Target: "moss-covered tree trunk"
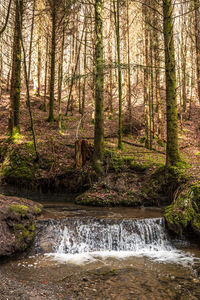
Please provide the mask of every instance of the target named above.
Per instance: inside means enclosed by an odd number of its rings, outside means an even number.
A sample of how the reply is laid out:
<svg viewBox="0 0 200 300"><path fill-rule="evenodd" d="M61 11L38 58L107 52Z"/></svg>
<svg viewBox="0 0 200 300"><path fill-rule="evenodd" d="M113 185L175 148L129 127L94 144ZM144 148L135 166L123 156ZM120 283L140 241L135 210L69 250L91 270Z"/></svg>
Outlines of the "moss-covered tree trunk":
<svg viewBox="0 0 200 300"><path fill-rule="evenodd" d="M50 90L49 109L49 116L48 121L50 122L54 122L54 100L55 82L55 65L56 47L56 4L54 0L51 14L52 21L52 25L51 42L51 65L50 84Z"/></svg>
<svg viewBox="0 0 200 300"><path fill-rule="evenodd" d="M199 102L200 104L200 1L198 0L192 0L194 1L194 5L195 15L194 13L195 21L195 39L196 57L196 64L197 82L198 94Z"/></svg>
<svg viewBox="0 0 200 300"><path fill-rule="evenodd" d="M21 80L21 51L22 53L21 46L21 38L22 24L22 20L23 12L23 0L15 0L15 17L14 34L13 49L12 68L11 87L10 94L10 98L11 104L10 102L9 123L9 131L12 136L15 132L20 132L20 102Z"/></svg>
<svg viewBox="0 0 200 300"><path fill-rule="evenodd" d="M172 13L173 7L172 0L163 0L163 25L164 35L165 57L165 66L166 88L166 103L167 125L167 138L166 161L166 166L175 165L180 161L180 157L178 143L178 130L177 109L177 105L176 82L175 57L174 43L173 30L173 22Z"/></svg>
<svg viewBox="0 0 200 300"><path fill-rule="evenodd" d="M119 108L118 127L118 148L121 149L122 149L122 81L121 62L120 41L120 29L119 10L119 0L114 0L113 1L114 12L115 28L116 33L117 49L117 56L118 74L118 83L119 101ZM117 6L115 2L117 1Z"/></svg>
<svg viewBox="0 0 200 300"><path fill-rule="evenodd" d="M144 65L146 66L144 69L144 111L145 131L145 147L148 149L150 149L150 129L149 110L149 105L150 87L150 83L149 64L150 66L149 57L150 59L149 50L149 33L147 24L149 20L148 19L148 13L147 8L144 4L142 7L142 11L144 18Z"/></svg>
<svg viewBox="0 0 200 300"><path fill-rule="evenodd" d="M104 76L103 53L103 27L102 14L103 0L96 0L95 3L95 71L94 69L95 76L94 80L95 90L95 121L94 144L94 167L97 174L102 174L102 165L104 153Z"/></svg>

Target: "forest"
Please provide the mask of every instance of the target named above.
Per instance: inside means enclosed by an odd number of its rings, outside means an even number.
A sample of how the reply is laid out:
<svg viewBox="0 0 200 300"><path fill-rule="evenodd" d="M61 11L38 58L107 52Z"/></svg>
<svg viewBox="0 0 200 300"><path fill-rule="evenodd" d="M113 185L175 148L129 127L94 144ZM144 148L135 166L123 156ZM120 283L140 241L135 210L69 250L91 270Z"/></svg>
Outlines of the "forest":
<svg viewBox="0 0 200 300"><path fill-rule="evenodd" d="M196 261L200 260L199 246L200 226L200 0L194 0L21 0L0 0L0 238L0 262L5 272L0 273L2 299L43 299L42 292L47 299L141 299L145 288L144 298L152 294L152 299L199 299L200 262L191 266L195 274L190 287L188 282L190 275L185 275L183 282L179 282L184 266L174 275L169 266L167 271L156 265L156 272L169 273L177 279L180 289L167 281L168 291L161 285L159 293L156 288L162 279L146 274L146 278L155 283L155 287L144 288L142 278L141 258L136 260L138 280L134 287L138 294L131 293L131 279L134 275L128 266L130 262L127 257L124 269L112 261L114 268L103 269L99 265L99 280L94 278L96 273L87 273L89 269L83 269L79 275L77 269L62 269L64 281L53 290L41 285L32 297L28 285L23 285L24 296L20 295L19 278L7 285L6 278L13 278L13 265L7 262L8 257L26 255L26 262L17 261L18 265L32 265L27 255L38 253L44 255L51 252L69 254L92 253L96 251L133 251L144 246L143 242L153 244L148 250L170 251L167 244L164 250L158 241L168 239L167 233L174 239L186 239L192 249L194 243ZM53 275L52 265L48 263L48 270L42 272L41 261L34 263L41 267L40 283L47 285L60 272L59 265L51 279L43 280L48 272ZM126 294L126 287L122 285L122 292L117 291L121 276L126 281L130 294ZM111 238L93 236L93 232L111 232ZM58 229L63 235L63 243L59 251L52 243L59 244ZM119 237L124 232L127 241L115 240L115 230L119 230ZM113 225L112 213L120 216ZM143 237L132 236L134 231L143 233ZM64 290L66 281L70 287L67 295ZM103 279L109 282L107 288L103 289ZM73 284L86 278L77 288ZM99 240L99 247L89 247ZM61 220L66 228L67 233L57 220ZM179 261L177 252L170 254ZM129 239L133 240L136 244L129 246ZM54 241L51 240L50 230L54 233ZM87 234L80 229L87 227ZM147 269L152 267L148 260ZM74 271L76 275L65 274ZM136 223L144 219L144 224ZM109 283L115 291L113 295ZM68 242L67 234L72 236ZM83 242L82 237L89 239ZM110 239L112 245L106 243ZM192 288L193 294L188 293ZM98 297L101 290L102 297Z"/></svg>

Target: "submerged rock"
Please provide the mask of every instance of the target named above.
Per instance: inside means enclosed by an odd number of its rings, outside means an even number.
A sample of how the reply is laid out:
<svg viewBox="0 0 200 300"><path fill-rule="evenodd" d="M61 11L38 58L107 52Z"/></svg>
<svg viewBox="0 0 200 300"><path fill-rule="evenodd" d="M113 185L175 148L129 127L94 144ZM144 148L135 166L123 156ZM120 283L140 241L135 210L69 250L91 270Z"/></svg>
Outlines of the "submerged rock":
<svg viewBox="0 0 200 300"><path fill-rule="evenodd" d="M34 233L35 229L34 220L38 214L40 214L42 210L42 206L32 201L27 200L22 198L11 197L7 197L0 195L0 248L0 257L13 255L14 253L23 251L27 249L30 245L34 238Z"/></svg>

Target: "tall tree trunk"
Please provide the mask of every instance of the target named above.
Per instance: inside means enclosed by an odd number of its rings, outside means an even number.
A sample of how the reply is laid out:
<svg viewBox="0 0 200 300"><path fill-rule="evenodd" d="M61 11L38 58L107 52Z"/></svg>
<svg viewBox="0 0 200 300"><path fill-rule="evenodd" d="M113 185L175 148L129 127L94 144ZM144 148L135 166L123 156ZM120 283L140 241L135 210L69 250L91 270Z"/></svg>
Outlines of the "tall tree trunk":
<svg viewBox="0 0 200 300"><path fill-rule="evenodd" d="M178 143L178 130L177 109L177 105L176 82L175 57L174 43L173 28L173 18L172 14L173 7L172 0L163 0L163 26L164 34L165 56L165 65L166 87L166 102L167 124L167 138L166 161L166 166L175 166L180 160L179 148Z"/></svg>
<svg viewBox="0 0 200 300"><path fill-rule="evenodd" d="M119 108L118 127L118 148L121 149L122 149L122 79L121 64L121 60L120 41L120 29L119 10L119 0L113 0L114 13L115 25L116 34L117 48L117 56L118 74L118 81L119 103ZM115 1L117 1L117 5L116 6Z"/></svg>
<svg viewBox="0 0 200 300"><path fill-rule="evenodd" d="M56 48L56 5L55 1L53 1L52 14L52 24L51 43L51 65L50 84L50 90L49 109L49 114L48 121L50 122L54 122L54 100L55 82L55 66Z"/></svg>
<svg viewBox="0 0 200 300"><path fill-rule="evenodd" d="M196 65L197 81L198 95L199 103L200 105L200 1L198 0L194 0L195 18L195 38L196 56Z"/></svg>
<svg viewBox="0 0 200 300"><path fill-rule="evenodd" d="M61 54L59 66L59 74L58 83L59 81L58 90L58 97L59 113L59 120L58 122L59 128L60 130L62 126L61 121L61 108L62 92L63 76L63 65L64 53L65 37L65 23L63 26L63 27L62 45L61 46Z"/></svg>
<svg viewBox="0 0 200 300"><path fill-rule="evenodd" d="M96 0L95 3L95 71L94 69L95 76L94 80L95 90L95 121L94 144L94 166L96 173L100 175L103 173L102 166L103 159L104 155L104 74L103 51L103 27L102 14L103 0Z"/></svg>
<svg viewBox="0 0 200 300"><path fill-rule="evenodd" d="M109 74L109 108L111 115L113 112L113 43L113 30L112 28L113 24L112 20L113 21L112 3L112 1L111 0L110 3L110 18L109 23L110 21L109 28L109 36L108 45L109 61L110 65Z"/></svg>
<svg viewBox="0 0 200 300"><path fill-rule="evenodd" d="M83 37L84 35L85 24L84 24L81 37L79 47L76 53L77 53L77 55L74 69L72 75L70 86L70 88L67 104L66 113L65 115L67 116L69 110L70 104L71 102L71 108L73 105L73 99L71 99L73 87L74 85L75 77L79 63L81 49Z"/></svg>
<svg viewBox="0 0 200 300"><path fill-rule="evenodd" d="M127 49L128 67L128 106L129 124L129 132L132 133L132 113L131 96L131 76L130 59L130 33L129 26L130 28L129 15L129 0L127 0L127 4L126 2L127 8Z"/></svg>
<svg viewBox="0 0 200 300"><path fill-rule="evenodd" d="M38 52L37 61L37 86L36 95L39 96L40 96L41 84L41 67L42 59L41 55L42 57L41 42L41 25L40 23L41 21L39 16L38 27L38 32L37 37L38 35L37 48Z"/></svg>
<svg viewBox="0 0 200 300"><path fill-rule="evenodd" d="M15 132L20 132L20 102L21 80L21 33L22 29L23 7L23 0L15 0L15 22L14 35L13 50L12 71L11 84L10 97L11 103L9 117L9 131L12 136Z"/></svg>
<svg viewBox="0 0 200 300"><path fill-rule="evenodd" d="M85 35L84 53L84 75L82 91L81 112L82 118L81 125L83 128L84 124L84 120L83 117L84 119L85 107L85 103L86 87L86 82L87 66L87 31L86 29ZM86 20L86 27L87 29L87 18Z"/></svg>
<svg viewBox="0 0 200 300"><path fill-rule="evenodd" d="M29 84L28 72L26 60L26 54L23 41L22 30L21 33L20 37L21 41L21 45L23 52L23 58L24 74L26 86L26 100L29 113L30 121L30 125L32 133L34 147L36 158L35 156L35 161L39 161L39 154L37 148L36 137L35 132L33 119L32 114L30 99ZM20 17L22 23L22 16L20 13Z"/></svg>
<svg viewBox="0 0 200 300"><path fill-rule="evenodd" d="M2 39L0 35L0 100L1 102L2 94L2 89L3 75L3 61L2 46Z"/></svg>
<svg viewBox="0 0 200 300"><path fill-rule="evenodd" d="M153 141L155 130L154 125L155 127L154 120L154 74L153 57L153 41L152 30L150 33L150 59L151 69L150 73L151 77L151 85L149 99L149 110L150 128L150 149L152 150L153 145Z"/></svg>
<svg viewBox="0 0 200 300"><path fill-rule="evenodd" d="M32 50L33 38L34 24L35 18L35 14L36 0L33 0L33 12L32 16L31 31L30 41L29 50L29 57L28 72L28 81L30 82L31 67L32 57Z"/></svg>
<svg viewBox="0 0 200 300"><path fill-rule="evenodd" d="M47 84L48 78L48 71L49 67L48 69L49 55L49 37L47 34L46 43L46 50L45 65L45 70L44 85L44 111L48 110L47 109L46 101L47 95L47 88L48 82Z"/></svg>
<svg viewBox="0 0 200 300"><path fill-rule="evenodd" d="M156 132L158 136L159 139L162 140L163 136L162 113L162 102L160 90L161 90L161 78L160 71L161 57L159 49L160 47L159 32L155 29L157 25L159 20L157 15L154 10L153 17L153 27L154 25L153 34L154 45L153 49L154 53L155 69L155 91L156 103L156 107L155 111L157 115L156 120L156 128L157 128ZM154 7L157 8L157 6Z"/></svg>
<svg viewBox="0 0 200 300"><path fill-rule="evenodd" d="M150 147L150 134L149 130L150 126L149 113L149 101L150 91L149 93L150 88L149 85L150 87L149 64L150 66L149 59L149 33L147 29L148 14L147 9L144 5L143 5L142 9L144 17L145 22L144 27L144 53L144 66L145 64L144 73L144 111L145 131L145 146L148 150Z"/></svg>

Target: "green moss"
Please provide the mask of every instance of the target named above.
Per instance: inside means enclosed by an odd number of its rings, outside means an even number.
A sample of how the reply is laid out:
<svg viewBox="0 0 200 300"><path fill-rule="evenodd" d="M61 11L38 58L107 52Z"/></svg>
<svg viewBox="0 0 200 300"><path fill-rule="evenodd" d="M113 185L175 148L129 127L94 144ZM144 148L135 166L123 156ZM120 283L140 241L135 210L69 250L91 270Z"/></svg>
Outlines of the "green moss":
<svg viewBox="0 0 200 300"><path fill-rule="evenodd" d="M131 170L133 170L137 172L143 172L149 167L147 165L136 162L132 162L130 165Z"/></svg>
<svg viewBox="0 0 200 300"><path fill-rule="evenodd" d="M12 137L11 137L13 142L16 144L17 144L21 143L23 139L23 135L20 134L19 130L15 130L12 135Z"/></svg>
<svg viewBox="0 0 200 300"><path fill-rule="evenodd" d="M192 227L196 232L197 230L200 234L200 185L199 183L188 186L186 186L185 190L181 193L179 195L175 201L169 206L166 208L165 213L165 217L168 223L172 230L178 233L182 234L187 228Z"/></svg>
<svg viewBox="0 0 200 300"><path fill-rule="evenodd" d="M15 213L19 216L23 218L26 216L29 209L27 206L23 205L11 205L9 208L10 211Z"/></svg>
<svg viewBox="0 0 200 300"><path fill-rule="evenodd" d="M182 183L186 183L189 178L186 172L189 167L186 163L180 163L179 165L175 166L165 167L167 166L162 165L156 169L152 175L153 178L158 178L159 181L163 181L166 185L176 184L175 185Z"/></svg>
<svg viewBox="0 0 200 300"><path fill-rule="evenodd" d="M34 206L34 212L36 215L40 215L42 211L42 206L41 208L37 206Z"/></svg>
<svg viewBox="0 0 200 300"><path fill-rule="evenodd" d="M22 145L21 144L19 149L18 147L7 152L6 156L1 166L0 173L1 176L7 181L14 179L21 180L23 179L28 181L32 179L35 175L39 167L39 165L38 164L34 162L35 155L34 148L32 143L29 142Z"/></svg>
<svg viewBox="0 0 200 300"><path fill-rule="evenodd" d="M134 160L135 160L134 156L130 156L122 154L122 152L116 149L117 150L114 150L106 149L104 154L106 162L107 161L109 165L109 167L112 171L113 170L118 173L118 172L122 171L124 167L129 167L132 169L134 169L134 164L135 166Z"/></svg>
<svg viewBox="0 0 200 300"><path fill-rule="evenodd" d="M196 152L195 155L198 156L200 155L200 152Z"/></svg>
<svg viewBox="0 0 200 300"><path fill-rule="evenodd" d="M94 195L90 195L86 193L83 194L79 196L75 199L75 203L80 205L97 206L97 207L100 206L100 207L109 206L109 198L104 198Z"/></svg>
<svg viewBox="0 0 200 300"><path fill-rule="evenodd" d="M25 225L21 224L16 224L14 227L14 229L16 240L20 246L21 249L24 250L25 250L31 241L33 240L34 236L35 227L33 222L29 222L29 223Z"/></svg>
<svg viewBox="0 0 200 300"><path fill-rule="evenodd" d="M147 136L144 136L139 139L139 143L144 144L145 143L147 138L145 137Z"/></svg>

